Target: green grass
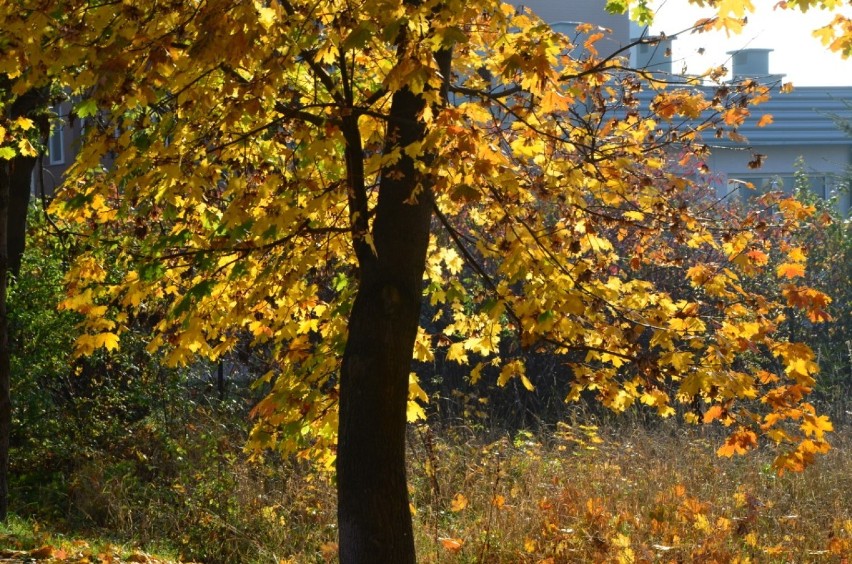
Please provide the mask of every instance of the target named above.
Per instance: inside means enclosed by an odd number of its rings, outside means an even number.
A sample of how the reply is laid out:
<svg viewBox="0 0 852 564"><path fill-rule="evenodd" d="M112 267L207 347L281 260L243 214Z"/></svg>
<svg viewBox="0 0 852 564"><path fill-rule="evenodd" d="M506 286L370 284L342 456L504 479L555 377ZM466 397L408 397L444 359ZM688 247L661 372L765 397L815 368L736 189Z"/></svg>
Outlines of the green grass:
<svg viewBox="0 0 852 564"><path fill-rule="evenodd" d="M53 562L87 563L92 562L146 562L152 564L162 564L179 561L178 554L162 543L159 547L149 546L147 552L132 543L123 543L103 537L88 535L66 535L49 530L36 521L22 518L12 514L6 523L0 523L0 559L7 558L22 562L35 560Z"/></svg>

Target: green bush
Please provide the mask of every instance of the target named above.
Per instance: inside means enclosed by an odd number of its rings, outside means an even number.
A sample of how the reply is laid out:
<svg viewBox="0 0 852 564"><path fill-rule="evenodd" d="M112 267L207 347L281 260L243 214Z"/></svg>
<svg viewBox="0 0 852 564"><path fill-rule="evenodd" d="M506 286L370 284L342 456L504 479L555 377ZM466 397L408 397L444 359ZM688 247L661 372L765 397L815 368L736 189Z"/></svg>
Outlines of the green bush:
<svg viewBox="0 0 852 564"><path fill-rule="evenodd" d="M243 452L249 426L248 411L257 398L246 388L232 386L225 398L213 383L216 366L202 364L179 371L166 369L145 351L149 320L129 320L129 330L122 334L120 350L76 359L72 355L78 316L56 308L64 297L65 266L74 250L43 221L41 211L33 207L28 247L20 273L10 288L9 304L12 348L13 441L11 453L11 510L20 517L45 522L55 530L73 532L91 531L148 546L170 545L188 558L210 562L269 561L265 546L288 546L296 554L304 538L332 539L334 531L315 525L332 522L332 516L318 510L334 504L312 500L332 495L327 479L302 470L293 474L283 462L250 463ZM286 496L300 496L292 513L285 504Z"/></svg>

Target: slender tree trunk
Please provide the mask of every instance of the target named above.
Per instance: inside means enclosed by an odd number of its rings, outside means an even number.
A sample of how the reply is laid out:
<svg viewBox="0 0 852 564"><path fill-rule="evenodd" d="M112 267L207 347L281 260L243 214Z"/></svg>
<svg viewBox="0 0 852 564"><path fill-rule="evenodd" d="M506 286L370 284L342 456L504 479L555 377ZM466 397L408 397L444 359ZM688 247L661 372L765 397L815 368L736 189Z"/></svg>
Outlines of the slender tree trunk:
<svg viewBox="0 0 852 564"><path fill-rule="evenodd" d="M341 370L339 439L337 458L339 549L341 564L403 564L415 562L415 555L405 465L405 437L408 382L420 312L424 269L431 222L431 192L427 181L416 173L412 160L406 156L382 173L372 230L375 253L361 253L359 287L349 322L349 333ZM424 128L417 118L424 105L422 98L405 89L393 95L386 152L424 138Z"/></svg>
<svg viewBox="0 0 852 564"><path fill-rule="evenodd" d="M25 246L26 230L26 218L30 196L32 172L37 158L18 156L9 161L0 161L0 522L5 522L8 514L8 477L12 411L10 392L11 369L8 332L7 295L9 272L18 273ZM30 90L11 104L10 117L29 116L44 102L45 92L40 90ZM43 135L50 129L44 120L36 118ZM3 86L8 87L6 78L2 77Z"/></svg>
<svg viewBox="0 0 852 564"><path fill-rule="evenodd" d="M36 159L31 157L17 157L9 161L0 163L0 522L5 522L8 512L8 475L12 412L10 390L11 370L8 329L7 296L9 273L17 274L20 268L26 239L26 217L29 203L31 175Z"/></svg>
<svg viewBox="0 0 852 564"><path fill-rule="evenodd" d="M7 232L9 205L10 183L11 179L14 175L12 170L15 160L0 162L0 522L5 522L8 514L8 474L11 419L10 378L11 367L8 340L8 322L6 305L8 272Z"/></svg>
<svg viewBox="0 0 852 564"><path fill-rule="evenodd" d="M37 161L37 157L26 157L18 156L14 160L10 173L7 224L7 245L8 269L15 277L19 273L26 242L27 217L31 196L31 188L32 174Z"/></svg>

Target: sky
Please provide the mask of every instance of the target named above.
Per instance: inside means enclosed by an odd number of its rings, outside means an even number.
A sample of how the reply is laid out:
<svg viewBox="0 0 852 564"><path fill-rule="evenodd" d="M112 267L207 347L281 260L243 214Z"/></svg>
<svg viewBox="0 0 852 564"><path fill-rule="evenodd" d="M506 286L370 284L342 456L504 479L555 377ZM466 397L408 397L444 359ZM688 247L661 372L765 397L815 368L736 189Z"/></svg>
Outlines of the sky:
<svg viewBox="0 0 852 564"><path fill-rule="evenodd" d="M708 68L723 64L730 70L730 56L726 52L744 48L774 48L769 59L770 73L785 74L784 81L791 82L796 86L852 86L852 58L843 60L838 53L829 52L811 32L831 20L832 16L829 12L813 9L804 14L798 11L773 9L778 0L752 0L756 11L748 17L748 24L740 35L726 36L724 32L680 35L673 45L673 70L679 72L685 62L688 74L699 74ZM691 26L698 20L712 15L712 9L690 6L683 0L656 0L657 15L651 33L664 32L671 35ZM852 7L846 6L842 13L852 16ZM700 48L704 49L703 55L697 52Z"/></svg>

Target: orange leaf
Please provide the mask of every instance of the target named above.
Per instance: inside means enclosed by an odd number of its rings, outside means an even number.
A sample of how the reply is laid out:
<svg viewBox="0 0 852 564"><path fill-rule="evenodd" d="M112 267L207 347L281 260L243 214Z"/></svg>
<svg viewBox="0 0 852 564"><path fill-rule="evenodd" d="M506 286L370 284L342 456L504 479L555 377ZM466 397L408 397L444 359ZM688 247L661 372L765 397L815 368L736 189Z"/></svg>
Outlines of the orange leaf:
<svg viewBox="0 0 852 564"><path fill-rule="evenodd" d="M763 115L762 115L757 124L758 127L764 127L769 124L773 123L773 116L770 114L765 114Z"/></svg>
<svg viewBox="0 0 852 564"><path fill-rule="evenodd" d="M727 439L724 445L717 450L717 456L723 456L730 457L736 454L744 454L749 450L757 445L757 436L753 431L746 429L741 429L730 435Z"/></svg>
<svg viewBox="0 0 852 564"><path fill-rule="evenodd" d="M320 550L325 560L329 561L337 555L338 551L338 544L332 541L328 541L320 546Z"/></svg>
<svg viewBox="0 0 852 564"><path fill-rule="evenodd" d="M779 380L778 376L774 374L767 371L762 370L757 372L758 379L761 384L767 384L775 382Z"/></svg>
<svg viewBox="0 0 852 564"><path fill-rule="evenodd" d="M724 408L720 405L713 405L706 411L703 418L704 423L709 423L723 416L725 412Z"/></svg>
<svg viewBox="0 0 852 564"><path fill-rule="evenodd" d="M797 277L804 276L805 272L804 266L800 264L788 263L784 263L779 265L777 269L777 273L778 277L785 277L789 279Z"/></svg>
<svg viewBox="0 0 852 564"><path fill-rule="evenodd" d="M734 107L724 112L723 116L725 124L730 126L734 126L742 124L745 118L749 113L747 109L738 107Z"/></svg>
<svg viewBox="0 0 852 564"><path fill-rule="evenodd" d="M753 263L760 266L767 264L769 258L767 254L759 250L755 249L748 252L747 256L751 261Z"/></svg>
<svg viewBox="0 0 852 564"><path fill-rule="evenodd" d="M456 553L460 551L464 543L463 539L453 538L438 538L443 547L448 551L452 553Z"/></svg>

